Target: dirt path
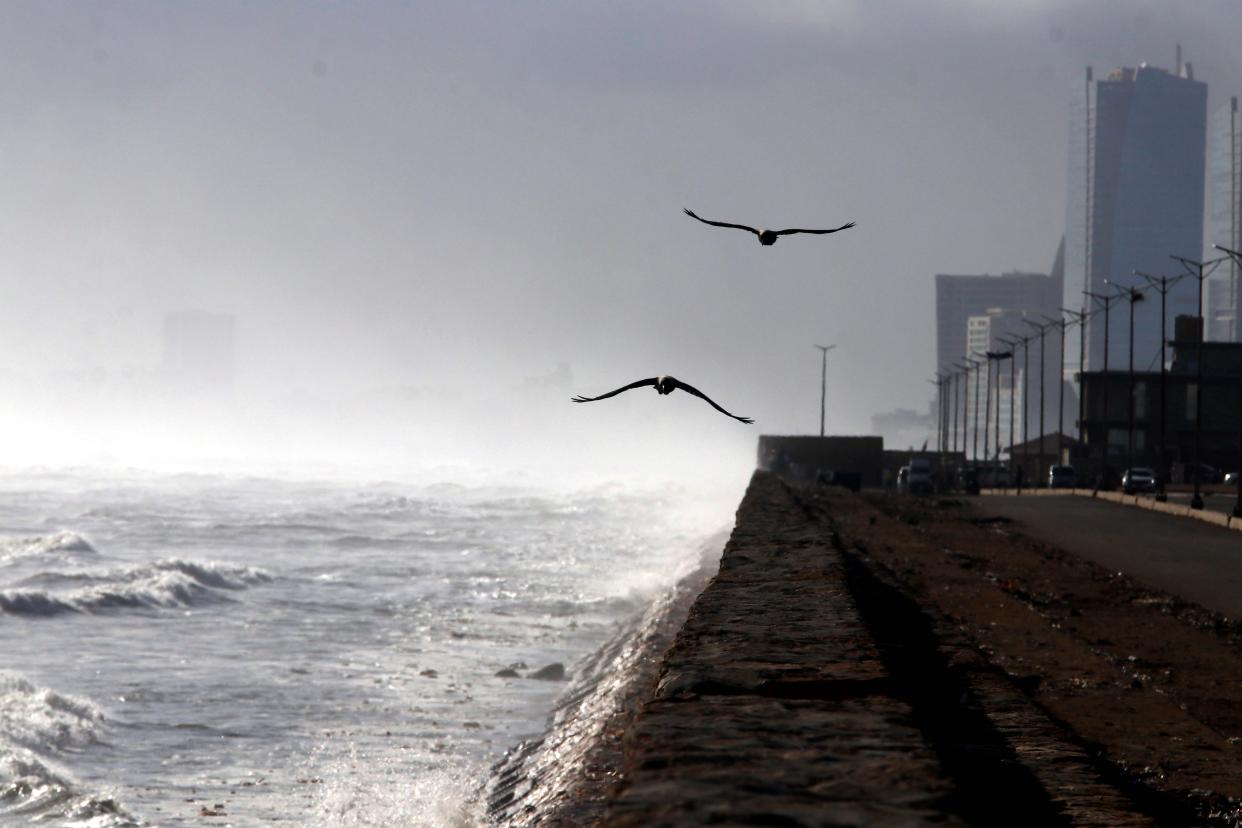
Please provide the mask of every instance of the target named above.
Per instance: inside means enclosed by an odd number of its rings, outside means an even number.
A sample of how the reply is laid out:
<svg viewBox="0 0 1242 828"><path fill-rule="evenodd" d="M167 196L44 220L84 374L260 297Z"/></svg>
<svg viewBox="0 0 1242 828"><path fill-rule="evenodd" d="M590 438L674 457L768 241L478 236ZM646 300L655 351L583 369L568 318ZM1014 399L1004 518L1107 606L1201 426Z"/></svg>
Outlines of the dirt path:
<svg viewBox="0 0 1242 828"><path fill-rule="evenodd" d="M1233 824L1242 792L1242 675L1238 628L1221 617L1016 531L1007 519L984 514L959 501L875 496L864 499L824 489L805 495L825 520L834 522L843 540L887 570L924 609L951 622L989 662L1002 670L1066 735L1098 759L1097 771L1165 824Z"/></svg>

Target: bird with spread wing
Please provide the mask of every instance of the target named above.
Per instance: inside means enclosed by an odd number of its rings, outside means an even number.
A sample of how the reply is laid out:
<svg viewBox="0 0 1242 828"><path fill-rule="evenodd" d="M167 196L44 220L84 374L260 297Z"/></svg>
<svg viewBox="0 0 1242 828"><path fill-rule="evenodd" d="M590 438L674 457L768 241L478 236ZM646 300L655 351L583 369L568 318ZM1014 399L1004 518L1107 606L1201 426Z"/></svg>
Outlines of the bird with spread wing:
<svg viewBox="0 0 1242 828"><path fill-rule="evenodd" d="M786 229L777 231L769 230L760 230L744 225L708 220L702 218L686 207L683 211L689 216L701 222L714 226L745 230L757 235L761 245L768 246L773 245L779 236L801 233L814 234L829 234L854 227L855 223L851 222L834 229Z"/></svg>
<svg viewBox="0 0 1242 828"><path fill-rule="evenodd" d="M680 389L700 398L705 401L719 412L747 424L753 423L753 419L732 414L717 404L706 395L692 386L671 376L662 375L633 382L620 388L596 397L574 396L571 401L578 403L602 400L632 389L647 386L654 386L660 395L666 395L675 390Z"/></svg>

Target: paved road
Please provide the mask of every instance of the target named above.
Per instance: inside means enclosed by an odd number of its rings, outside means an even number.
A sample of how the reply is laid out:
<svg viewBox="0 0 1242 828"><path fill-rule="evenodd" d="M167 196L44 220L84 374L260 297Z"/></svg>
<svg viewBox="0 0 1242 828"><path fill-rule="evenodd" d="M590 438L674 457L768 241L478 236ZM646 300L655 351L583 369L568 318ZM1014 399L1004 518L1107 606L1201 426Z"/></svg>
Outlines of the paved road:
<svg viewBox="0 0 1242 828"><path fill-rule="evenodd" d="M1237 502L1236 493L1203 492L1204 510L1211 510L1231 514L1234 506ZM1189 505L1193 494L1187 493L1174 492L1168 494L1168 502L1172 503Z"/></svg>
<svg viewBox="0 0 1242 828"><path fill-rule="evenodd" d="M1007 516L1019 523L1026 534L1125 573L1146 584L1190 600L1234 618L1242 618L1242 533L1199 521L1084 497L1067 495L1034 497L984 496L974 499L983 513Z"/></svg>

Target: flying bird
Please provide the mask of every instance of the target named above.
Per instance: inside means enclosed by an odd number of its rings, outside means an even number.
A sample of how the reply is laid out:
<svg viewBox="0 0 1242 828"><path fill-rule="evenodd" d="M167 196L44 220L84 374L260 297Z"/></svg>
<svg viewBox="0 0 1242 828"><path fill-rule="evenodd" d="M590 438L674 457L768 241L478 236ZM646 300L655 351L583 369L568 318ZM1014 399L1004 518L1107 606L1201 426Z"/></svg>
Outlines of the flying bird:
<svg viewBox="0 0 1242 828"><path fill-rule="evenodd" d="M833 229L786 229L777 231L767 230L760 230L744 225L707 220L699 217L691 209L685 208L684 212L691 217L703 223L715 226L745 230L757 235L761 245L768 246L773 245L779 236L799 233L818 234L828 234L851 228L856 225L852 222L848 223L840 227Z"/></svg>
<svg viewBox="0 0 1242 828"><path fill-rule="evenodd" d="M660 395L667 395L678 388L702 399L718 411L728 416L747 424L753 423L753 419L734 415L724 409L700 391L692 386L671 376L662 375L655 377L639 380L607 393L596 397L574 396L571 401L578 403L597 401L617 395L628 390L645 386L654 386Z"/></svg>

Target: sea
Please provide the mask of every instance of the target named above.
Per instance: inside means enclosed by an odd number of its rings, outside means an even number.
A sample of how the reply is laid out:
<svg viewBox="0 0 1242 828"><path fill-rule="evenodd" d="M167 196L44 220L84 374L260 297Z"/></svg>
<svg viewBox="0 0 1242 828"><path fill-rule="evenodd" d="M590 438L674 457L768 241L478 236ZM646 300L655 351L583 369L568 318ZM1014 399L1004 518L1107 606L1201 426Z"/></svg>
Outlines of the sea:
<svg viewBox="0 0 1242 828"><path fill-rule="evenodd" d="M696 564L705 539L730 525L737 497L675 483L603 482L557 487L443 473L412 481L222 473L174 474L127 469L0 469L0 824L86 827L235 825L384 826L471 826L487 824L479 798L492 764L511 746L539 734L580 661ZM553 679L533 678L544 667Z"/></svg>

